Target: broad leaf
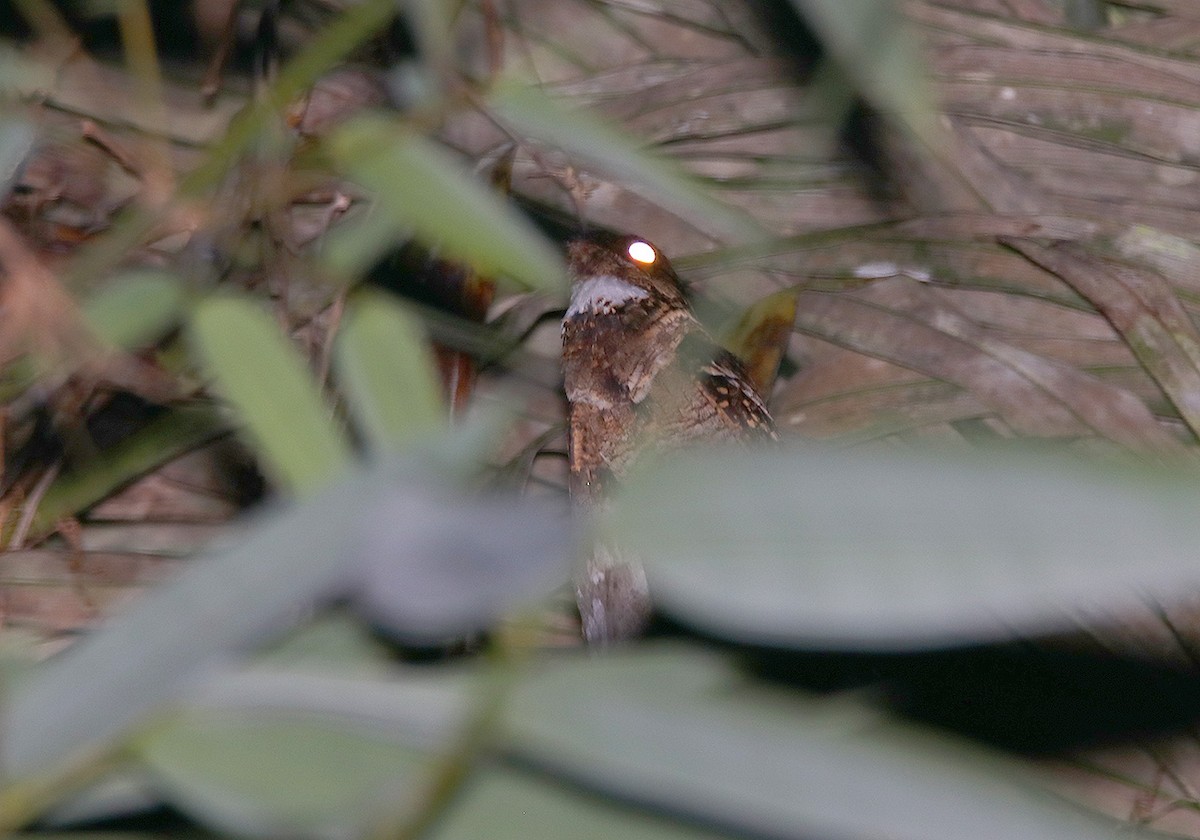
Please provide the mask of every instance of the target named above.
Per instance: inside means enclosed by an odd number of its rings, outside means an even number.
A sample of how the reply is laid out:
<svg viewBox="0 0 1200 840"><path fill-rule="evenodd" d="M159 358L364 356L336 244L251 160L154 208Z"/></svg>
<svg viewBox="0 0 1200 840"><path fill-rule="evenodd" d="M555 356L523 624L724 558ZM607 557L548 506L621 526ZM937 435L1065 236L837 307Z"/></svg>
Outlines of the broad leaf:
<svg viewBox="0 0 1200 840"><path fill-rule="evenodd" d="M207 372L215 378L216 387L235 409L249 439L262 456L270 473L292 492L307 493L336 476L350 463L350 448L332 421L331 410L325 403L313 378L295 349L280 332L277 324L257 305L242 299L217 297L200 304L193 316L190 335Z"/></svg>
<svg viewBox="0 0 1200 840"><path fill-rule="evenodd" d="M508 718L510 749L522 760L581 789L607 794L651 811L726 828L738 836L891 838L899 840L970 838L977 840L1094 840L1119 834L1119 824L1075 809L1023 782L1017 767L970 747L907 727L845 699L822 701L751 691L721 659L683 648L661 648L639 653L562 663L546 669L519 689Z"/></svg>
<svg viewBox="0 0 1200 840"><path fill-rule="evenodd" d="M166 272L142 270L128 273L108 283L84 303L83 309L86 320L97 336L112 344L125 349L138 349L157 341L179 324L184 315L185 297L180 279Z"/></svg>
<svg viewBox="0 0 1200 840"><path fill-rule="evenodd" d="M424 766L423 755L379 737L381 732L359 733L351 729L263 715L205 716L192 713L142 747L141 754L157 774L159 784L173 804L207 824L239 836L313 838L344 836L364 830L363 824L384 793L397 797L408 793Z"/></svg>
<svg viewBox="0 0 1200 840"><path fill-rule="evenodd" d="M376 452L398 451L413 440L428 436L445 426L447 415L427 338L418 321L397 303L382 296L371 296L353 302L337 341L335 358L338 374L353 413L360 424L369 448Z"/></svg>
<svg viewBox="0 0 1200 840"><path fill-rule="evenodd" d="M452 493L426 464L410 460L391 463L332 486L294 508L259 521L244 541L224 552L191 561L186 572L36 671L12 694L0 724L8 735L0 744L0 768L7 780L61 771L80 758L105 749L198 686L215 668L276 640L322 606L339 599L354 602L381 627L406 636L427 640L478 631L505 609L535 599L563 581L574 556L574 535L558 507L507 499L473 498ZM0 822L13 818L0 801ZM471 439L457 438L454 447L461 452Z"/></svg>
<svg viewBox="0 0 1200 840"><path fill-rule="evenodd" d="M1140 473L1108 465L1007 451L966 456L947 453L849 453L796 448L686 455L656 468L650 465L628 483L609 524L622 542L644 557L654 597L672 616L721 636L773 645L900 650L959 645L1074 628L1080 620L1096 620L1200 589L1200 571L1195 548L1200 542L1200 490L1193 472Z"/></svg>

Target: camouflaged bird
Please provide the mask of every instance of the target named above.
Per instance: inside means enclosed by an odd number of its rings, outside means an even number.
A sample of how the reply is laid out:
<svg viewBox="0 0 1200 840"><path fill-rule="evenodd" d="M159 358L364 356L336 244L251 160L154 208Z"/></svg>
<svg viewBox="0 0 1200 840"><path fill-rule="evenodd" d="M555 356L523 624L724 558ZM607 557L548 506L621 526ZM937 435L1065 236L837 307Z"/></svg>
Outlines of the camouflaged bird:
<svg viewBox="0 0 1200 840"><path fill-rule="evenodd" d="M678 277L664 255L644 238L603 233L575 240L567 248L573 292L562 325L564 381L568 405L568 447L571 495L586 507L601 504L614 478L621 477L641 450L664 451L698 441L776 439L772 419L739 359L717 345L694 317ZM645 627L651 610L642 565L613 545L597 545L576 588L584 636L592 644L606 644L636 635Z"/></svg>

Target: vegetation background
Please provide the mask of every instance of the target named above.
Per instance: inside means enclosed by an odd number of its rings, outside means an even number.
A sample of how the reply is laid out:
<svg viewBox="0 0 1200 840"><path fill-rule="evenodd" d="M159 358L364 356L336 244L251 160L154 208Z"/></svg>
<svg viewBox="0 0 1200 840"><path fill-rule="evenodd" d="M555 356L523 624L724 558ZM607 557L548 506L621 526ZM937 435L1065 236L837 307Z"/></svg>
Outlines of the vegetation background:
<svg viewBox="0 0 1200 840"><path fill-rule="evenodd" d="M1198 836L1195 627L1200 357L1197 311L1200 8L1172 0L798 0L787 2L540 0L64 4L0 3L0 348L4 467L0 499L3 701L0 705L0 828L49 836L223 836L1078 838L1161 831ZM641 473L596 523L645 555L662 616L653 638L605 656L578 650L565 588L582 533L564 514L557 322L566 287L558 246L581 219L652 238L685 274L703 320L750 360L788 444L774 452L698 453Z"/></svg>

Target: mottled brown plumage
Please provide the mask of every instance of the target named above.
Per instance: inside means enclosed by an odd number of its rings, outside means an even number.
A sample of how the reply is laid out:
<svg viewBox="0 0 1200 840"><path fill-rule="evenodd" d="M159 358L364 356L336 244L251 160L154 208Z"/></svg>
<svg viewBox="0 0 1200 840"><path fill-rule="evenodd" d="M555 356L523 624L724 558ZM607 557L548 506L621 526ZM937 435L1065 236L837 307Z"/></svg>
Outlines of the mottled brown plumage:
<svg viewBox="0 0 1200 840"><path fill-rule="evenodd" d="M771 418L740 362L711 339L692 314L678 278L668 260L654 246L639 237L598 234L570 243L568 250L573 295L562 325L564 377L568 406L568 442L571 494L585 506L601 503L614 477L619 478L643 449L661 451L701 440L745 440L776 437ZM597 546L577 591L585 636L593 643L606 643L637 634L649 617L649 599L640 565L613 546Z"/></svg>

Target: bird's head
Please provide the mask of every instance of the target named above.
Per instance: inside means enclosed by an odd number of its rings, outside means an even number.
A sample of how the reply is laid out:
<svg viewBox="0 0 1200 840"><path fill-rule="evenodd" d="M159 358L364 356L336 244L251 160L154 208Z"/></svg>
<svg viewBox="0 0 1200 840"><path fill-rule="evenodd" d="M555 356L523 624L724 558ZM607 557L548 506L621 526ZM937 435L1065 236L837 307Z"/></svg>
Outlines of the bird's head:
<svg viewBox="0 0 1200 840"><path fill-rule="evenodd" d="M578 314L607 314L615 311L628 302L637 301L686 308L687 304L680 281L666 256L653 244L641 237L606 233L594 233L570 242L568 246L568 262L572 284L572 294L568 317Z"/></svg>

